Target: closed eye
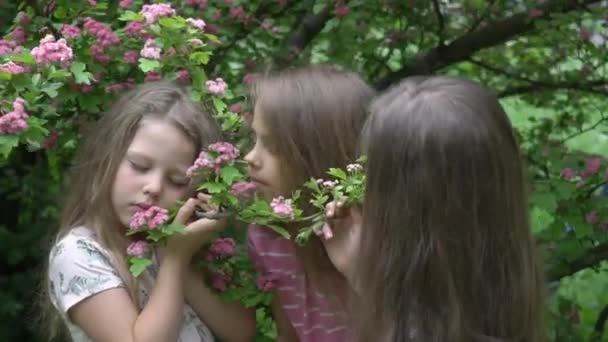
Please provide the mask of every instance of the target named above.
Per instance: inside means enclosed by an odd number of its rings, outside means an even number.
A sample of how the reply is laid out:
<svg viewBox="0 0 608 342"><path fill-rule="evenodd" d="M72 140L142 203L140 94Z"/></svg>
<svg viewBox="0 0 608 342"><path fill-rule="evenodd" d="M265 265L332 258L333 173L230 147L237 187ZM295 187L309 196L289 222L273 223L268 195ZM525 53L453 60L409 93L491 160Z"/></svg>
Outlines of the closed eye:
<svg viewBox="0 0 608 342"><path fill-rule="evenodd" d="M129 163L131 167L135 170L139 172L145 172L149 170L149 167L146 166L135 162L131 160L128 160Z"/></svg>

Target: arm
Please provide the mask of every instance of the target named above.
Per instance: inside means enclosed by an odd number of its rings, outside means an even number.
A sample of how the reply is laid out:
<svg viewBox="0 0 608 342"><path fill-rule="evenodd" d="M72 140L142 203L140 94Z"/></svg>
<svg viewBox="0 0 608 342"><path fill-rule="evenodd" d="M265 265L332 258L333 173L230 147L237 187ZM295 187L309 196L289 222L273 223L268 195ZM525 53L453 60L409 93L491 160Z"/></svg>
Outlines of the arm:
<svg viewBox="0 0 608 342"><path fill-rule="evenodd" d="M136 341L165 342L177 340L182 318L183 302L183 289L186 270L186 266L178 260L169 257L164 260L159 270L157 281L148 303L140 314L124 288L116 288L107 290L90 297L72 307L68 312L72 320L85 331L92 340L100 342L111 341Z"/></svg>
<svg viewBox="0 0 608 342"><path fill-rule="evenodd" d="M256 331L255 311L252 309L247 309L239 303L228 303L221 300L205 283L201 273L191 268L186 278L185 294L186 300L202 321L204 321L214 333L217 336L223 341L252 341Z"/></svg>
<svg viewBox="0 0 608 342"><path fill-rule="evenodd" d="M300 342L296 332L285 313L282 307L278 294L275 292L271 305L271 309L277 328L277 342Z"/></svg>

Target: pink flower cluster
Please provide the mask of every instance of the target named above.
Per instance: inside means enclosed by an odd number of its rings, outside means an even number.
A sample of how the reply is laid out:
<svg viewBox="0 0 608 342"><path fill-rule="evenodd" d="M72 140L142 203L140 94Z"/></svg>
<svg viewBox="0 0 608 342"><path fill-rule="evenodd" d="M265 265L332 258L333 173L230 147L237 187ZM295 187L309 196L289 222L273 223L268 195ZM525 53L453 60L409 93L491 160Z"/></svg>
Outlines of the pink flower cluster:
<svg viewBox="0 0 608 342"><path fill-rule="evenodd" d="M227 87L227 85L223 79L221 78L216 78L216 80L210 80L206 81L206 85L208 90L211 94L218 95L222 95L224 94Z"/></svg>
<svg viewBox="0 0 608 342"><path fill-rule="evenodd" d="M169 217L168 210L157 206L152 206L144 210L138 210L132 217L130 221L129 226L132 230L139 230L146 227L150 229L155 229L168 221Z"/></svg>
<svg viewBox="0 0 608 342"><path fill-rule="evenodd" d="M21 98L17 97L13 103L13 111L6 114L0 117L0 134L17 134L23 131L28 127L27 123L28 115L25 109L25 101Z"/></svg>
<svg viewBox="0 0 608 342"><path fill-rule="evenodd" d="M137 257L142 257L146 255L149 252L150 248L149 244L147 242L140 240L141 241L136 241L131 243L127 248L127 255Z"/></svg>
<svg viewBox="0 0 608 342"><path fill-rule="evenodd" d="M282 217L293 219L295 215L291 199L286 199L282 196L273 199L270 205L274 213Z"/></svg>
<svg viewBox="0 0 608 342"><path fill-rule="evenodd" d="M586 163L585 168L578 173L580 180L579 184L583 185L585 180L599 172L602 164L602 159L598 157L587 159ZM574 169L570 168L563 168L560 173L560 177L565 180L571 180L576 179L577 173ZM608 169L604 178L608 180Z"/></svg>
<svg viewBox="0 0 608 342"><path fill-rule="evenodd" d="M67 44L66 40L62 38L57 41L55 39L52 35L48 35L41 40L39 46L32 49L31 54L36 60L38 64L42 65L54 63L61 63L62 66L66 67L72 62L73 56L72 49Z"/></svg>
<svg viewBox="0 0 608 342"><path fill-rule="evenodd" d="M202 151L192 165L187 171L187 175L191 176L201 169L209 169L218 172L222 166L235 160L239 155L239 150L233 145L227 142L218 142L213 144L209 145L208 149L211 153L206 151ZM213 155L217 155L214 159Z"/></svg>
<svg viewBox="0 0 608 342"><path fill-rule="evenodd" d="M211 286L216 289L223 292L227 289L229 285L232 280L232 277L228 274L224 272L220 271L218 271L211 274Z"/></svg>
<svg viewBox="0 0 608 342"><path fill-rule="evenodd" d="M197 7L200 9L205 9L208 3L208 0L187 0L186 3L189 6L193 7Z"/></svg>
<svg viewBox="0 0 608 342"><path fill-rule="evenodd" d="M10 61L4 64L0 64L0 72L7 72L14 75L24 73L29 71L29 69L28 68L16 63Z"/></svg>
<svg viewBox="0 0 608 342"><path fill-rule="evenodd" d="M257 278L256 283L257 288L261 291L264 292L270 292L275 288L277 284L278 276L275 274L270 273L270 274L263 275Z"/></svg>
<svg viewBox="0 0 608 342"><path fill-rule="evenodd" d="M142 7L141 13L144 17L147 24L152 24L156 22L160 17L167 16L171 16L175 15L175 11L170 4L161 3L159 4L149 4Z"/></svg>
<svg viewBox="0 0 608 342"><path fill-rule="evenodd" d="M181 84L186 84L190 83L190 75L187 69L182 69L178 71L177 70L176 81Z"/></svg>
<svg viewBox="0 0 608 342"><path fill-rule="evenodd" d="M243 199L250 198L256 190L256 186L254 182L250 182L242 181L243 182L238 182L232 185L231 189L231 193L236 196Z"/></svg>
<svg viewBox="0 0 608 342"><path fill-rule="evenodd" d="M21 45L26 41L27 36L26 32L22 26L17 26L13 31L9 33L10 37L14 40L16 44Z"/></svg>
<svg viewBox="0 0 608 342"><path fill-rule="evenodd" d="M83 26L89 35L96 37L97 43L103 47L107 47L120 44L120 40L116 34L112 31L111 27L106 24L97 21L92 18L86 17Z"/></svg>
<svg viewBox="0 0 608 342"><path fill-rule="evenodd" d="M204 29L206 25L205 21L201 19L197 19L189 18L185 21L194 27L202 31L204 31Z"/></svg>
<svg viewBox="0 0 608 342"><path fill-rule="evenodd" d="M72 25L64 24L61 30L61 33L64 37L72 39L79 37L81 33L80 29L77 27Z"/></svg>
<svg viewBox="0 0 608 342"><path fill-rule="evenodd" d="M16 44L14 41L8 40L0 40L0 55L11 54L15 52Z"/></svg>
<svg viewBox="0 0 608 342"><path fill-rule="evenodd" d="M123 55L123 61L128 64L137 64L139 55L137 51L131 50L127 50L129 51L125 51Z"/></svg>
<svg viewBox="0 0 608 342"><path fill-rule="evenodd" d="M161 58L160 53L161 55L161 49L157 47L156 47L154 39L151 39L151 38L146 40L144 47L140 52L140 56L145 58L157 60Z"/></svg>
<svg viewBox="0 0 608 342"><path fill-rule="evenodd" d="M132 5L133 1L134 0L120 0L119 5L120 8L126 9L130 7Z"/></svg>
<svg viewBox="0 0 608 342"><path fill-rule="evenodd" d="M126 35L133 37L143 37L144 35L142 31L145 25L144 21L132 21L134 22L130 22L125 26L124 31Z"/></svg>
<svg viewBox="0 0 608 342"><path fill-rule="evenodd" d="M206 255L206 260L209 261L220 260L228 258L234 255L236 243L232 238L222 238L214 241L212 245L210 246L207 254Z"/></svg>

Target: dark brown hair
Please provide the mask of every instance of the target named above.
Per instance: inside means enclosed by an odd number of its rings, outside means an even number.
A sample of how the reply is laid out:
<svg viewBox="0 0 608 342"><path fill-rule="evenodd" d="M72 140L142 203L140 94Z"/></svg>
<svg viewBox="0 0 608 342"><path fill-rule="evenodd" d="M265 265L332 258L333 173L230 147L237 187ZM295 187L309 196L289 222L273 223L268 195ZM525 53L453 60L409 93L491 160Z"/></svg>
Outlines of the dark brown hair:
<svg viewBox="0 0 608 342"><path fill-rule="evenodd" d="M111 190L117 170L142 120L148 118L160 119L178 128L193 144L197 152L214 142L220 139L220 130L213 117L192 101L188 93L173 82L162 81L143 84L128 92L115 102L89 132L77 154L68 179L69 187L62 205L63 209L59 229L52 244L65 236L73 228L83 225L95 232L100 244L111 253L115 267L125 282L128 291L134 303L139 306L137 295L139 283L128 271L126 265L126 248L128 241L114 213L111 202ZM60 318L50 303L48 291L48 281L46 271L43 289L45 305L43 323L47 325L51 338L60 332Z"/></svg>
<svg viewBox="0 0 608 342"><path fill-rule="evenodd" d="M376 99L372 104L370 117L363 131L363 149L367 157L367 183L363 208L363 229L357 281L360 289L361 332L363 341L377 341L379 331L385 331L387 341L516 341L535 342L544 340L543 307L544 299L543 274L529 227L525 183L518 144L507 116L493 93L475 82L453 77L418 77L405 80Z"/></svg>
<svg viewBox="0 0 608 342"><path fill-rule="evenodd" d="M288 70L263 77L255 83L252 92L255 105L263 114L265 125L269 131L269 143L272 147L272 151L282 160L282 173L289 193L299 188L311 178L326 178L328 169L332 167L344 167L356 160L360 133L367 117L367 107L374 95L374 91L359 75L327 66L308 66L301 68ZM314 236L303 248L298 249L299 256L309 279L333 287L331 291L336 292L334 279L340 277L328 258L320 241ZM304 199L301 203L309 203Z"/></svg>

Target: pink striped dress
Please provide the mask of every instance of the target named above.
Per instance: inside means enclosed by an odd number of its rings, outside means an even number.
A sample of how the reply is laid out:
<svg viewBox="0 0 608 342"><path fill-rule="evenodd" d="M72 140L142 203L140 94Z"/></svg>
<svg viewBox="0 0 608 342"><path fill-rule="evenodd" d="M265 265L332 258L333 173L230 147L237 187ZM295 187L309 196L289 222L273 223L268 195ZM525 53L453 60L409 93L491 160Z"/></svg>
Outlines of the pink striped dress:
<svg viewBox="0 0 608 342"><path fill-rule="evenodd" d="M276 291L280 299L283 309L294 328L301 342L326 342L353 341L351 329L345 323L345 313L335 308L331 301L321 293L308 289L301 265L296 257L295 248L292 241L285 239L267 228L251 225L248 230L248 240L249 254L258 271L263 274L273 274L276 278Z"/></svg>

